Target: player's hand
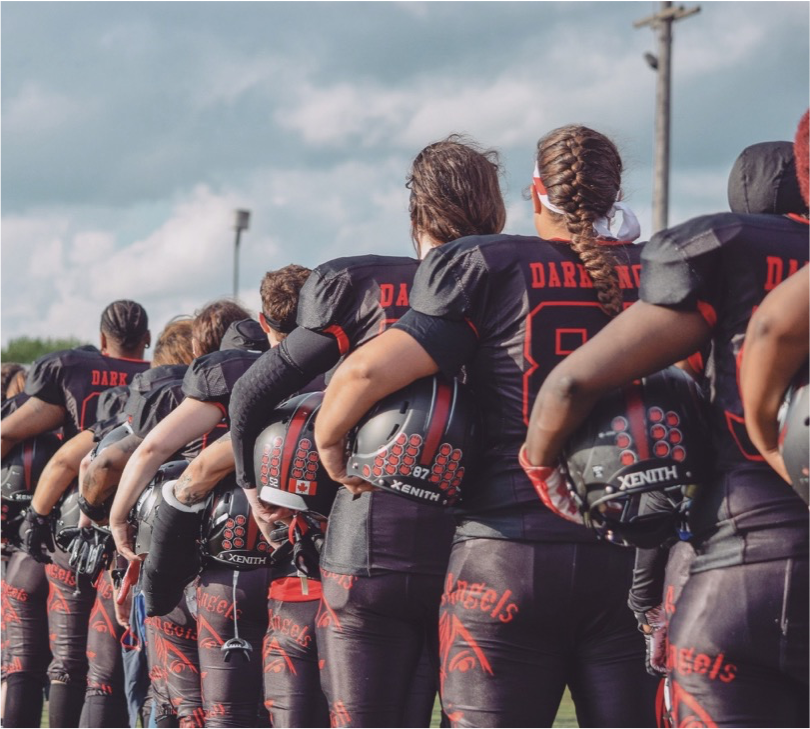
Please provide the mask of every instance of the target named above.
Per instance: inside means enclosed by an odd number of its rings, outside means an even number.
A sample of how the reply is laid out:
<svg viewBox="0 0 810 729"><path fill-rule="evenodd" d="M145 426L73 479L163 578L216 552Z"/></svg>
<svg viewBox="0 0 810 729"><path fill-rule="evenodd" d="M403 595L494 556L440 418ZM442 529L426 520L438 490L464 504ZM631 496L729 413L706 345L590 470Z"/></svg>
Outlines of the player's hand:
<svg viewBox="0 0 810 729"><path fill-rule="evenodd" d="M262 534L268 542L272 544L270 535L274 529L275 522L290 519L294 513L292 510L273 504L264 501L259 498L257 487L252 489L245 489L245 494L249 503L253 517L257 524Z"/></svg>
<svg viewBox="0 0 810 729"><path fill-rule="evenodd" d="M22 548L26 552L38 562L46 564L52 562L48 552L55 552L55 547L50 516L43 516L34 511L33 507L29 507L20 528L19 534Z"/></svg>
<svg viewBox="0 0 810 729"><path fill-rule="evenodd" d="M343 485L351 492L356 495L364 492L373 490L373 485L367 481L357 476L349 476L346 471L347 456L344 438L340 442L332 445L320 446L318 451L321 463L325 468L331 479Z"/></svg>
<svg viewBox="0 0 810 729"><path fill-rule="evenodd" d="M113 536L117 551L130 562L139 558L133 550L132 531L130 526L127 521L118 521L110 520L110 530Z"/></svg>
<svg viewBox="0 0 810 729"><path fill-rule="evenodd" d="M534 466L528 462L525 443L521 448L519 454L519 461L544 505L553 513L560 517L577 524L585 525L577 504L567 485L564 477L558 468L545 466Z"/></svg>
<svg viewBox="0 0 810 729"><path fill-rule="evenodd" d="M647 672L654 676L667 676L666 662L667 648L667 621L662 604L643 613L635 613L639 625L639 629L644 635L646 646L645 660Z"/></svg>

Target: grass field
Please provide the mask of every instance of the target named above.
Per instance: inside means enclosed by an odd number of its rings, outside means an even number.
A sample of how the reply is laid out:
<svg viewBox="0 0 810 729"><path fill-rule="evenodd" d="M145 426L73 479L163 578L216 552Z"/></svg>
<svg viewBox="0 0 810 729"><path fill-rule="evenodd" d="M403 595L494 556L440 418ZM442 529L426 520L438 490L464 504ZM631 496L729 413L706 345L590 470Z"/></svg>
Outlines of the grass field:
<svg viewBox="0 0 810 729"><path fill-rule="evenodd" d="M557 716L552 726L555 727L565 728L578 727L573 703L567 688L559 708ZM440 727L440 709L437 701L433 714L430 727Z"/></svg>
<svg viewBox="0 0 810 729"><path fill-rule="evenodd" d="M552 726L561 728L578 727L575 715L573 702L568 691L566 690L556 718ZM439 727L440 723L440 710L437 701L433 714L430 727ZM49 727L48 720L47 701L43 709L41 725L43 729Z"/></svg>

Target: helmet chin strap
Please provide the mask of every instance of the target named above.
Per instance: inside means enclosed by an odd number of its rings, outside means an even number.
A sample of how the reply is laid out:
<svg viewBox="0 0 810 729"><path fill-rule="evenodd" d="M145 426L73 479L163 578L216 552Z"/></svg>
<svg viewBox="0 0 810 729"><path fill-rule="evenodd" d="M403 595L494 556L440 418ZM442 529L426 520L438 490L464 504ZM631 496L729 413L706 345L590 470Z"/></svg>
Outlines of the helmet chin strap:
<svg viewBox="0 0 810 729"><path fill-rule="evenodd" d="M251 657L250 654L253 649L251 644L246 640L239 637L238 627L237 606L237 585L240 573L238 570L233 570L232 586L234 637L226 641L221 647L221 651L225 654L224 658L225 662L229 662L234 652L240 652L244 660L249 662Z"/></svg>

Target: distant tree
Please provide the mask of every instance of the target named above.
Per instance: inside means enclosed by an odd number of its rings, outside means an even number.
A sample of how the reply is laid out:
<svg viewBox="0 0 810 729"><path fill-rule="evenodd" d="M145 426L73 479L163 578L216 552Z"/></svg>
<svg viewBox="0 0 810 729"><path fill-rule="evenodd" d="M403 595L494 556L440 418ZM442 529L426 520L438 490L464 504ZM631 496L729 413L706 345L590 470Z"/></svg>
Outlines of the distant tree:
<svg viewBox="0 0 810 729"><path fill-rule="evenodd" d="M76 347L87 343L76 338L56 339L41 339L24 336L9 340L8 345L0 351L0 362L16 362L22 364L30 364L42 355L52 352Z"/></svg>

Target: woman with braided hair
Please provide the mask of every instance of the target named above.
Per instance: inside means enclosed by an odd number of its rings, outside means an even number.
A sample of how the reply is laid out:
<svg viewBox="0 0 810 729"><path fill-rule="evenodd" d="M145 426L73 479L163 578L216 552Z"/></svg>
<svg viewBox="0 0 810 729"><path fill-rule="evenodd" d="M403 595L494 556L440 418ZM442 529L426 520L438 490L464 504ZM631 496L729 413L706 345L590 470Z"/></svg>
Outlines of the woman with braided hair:
<svg viewBox="0 0 810 729"><path fill-rule="evenodd" d="M333 377L315 426L320 457L332 476L353 491L369 490L372 484L346 476L345 435L375 402L417 379L440 371L452 377L464 366L483 413L483 444L477 468L466 477L444 589L440 619L441 687L443 708L453 726L551 726L566 684L571 688L580 726L654 726L655 681L644 670L644 642L626 605L634 554L597 541L591 531L559 519L541 503L519 463L518 452L526 434L530 405L549 370L638 298L637 270L640 248L629 243L639 235L638 221L619 201L622 165L616 146L602 134L582 126L566 126L551 132L538 143L531 193L537 237L496 234L465 237L432 250L417 270L410 300L411 310L394 326L349 356ZM624 215L616 234L609 227L618 210Z"/></svg>

